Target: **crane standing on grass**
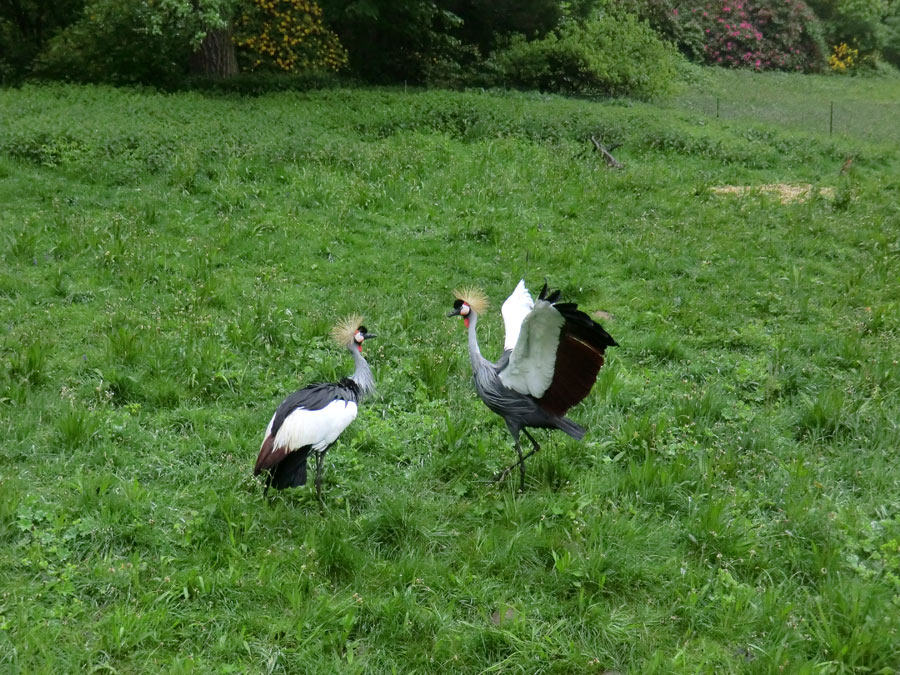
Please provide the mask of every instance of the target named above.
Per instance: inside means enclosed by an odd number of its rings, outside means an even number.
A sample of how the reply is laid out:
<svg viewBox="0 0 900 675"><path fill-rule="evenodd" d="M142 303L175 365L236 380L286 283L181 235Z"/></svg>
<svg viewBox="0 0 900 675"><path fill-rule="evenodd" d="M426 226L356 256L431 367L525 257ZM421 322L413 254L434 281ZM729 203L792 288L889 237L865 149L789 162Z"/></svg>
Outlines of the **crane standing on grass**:
<svg viewBox="0 0 900 675"><path fill-rule="evenodd" d="M359 402L375 390L371 371L362 353L363 342L376 336L367 332L360 316L350 316L332 329L332 338L351 352L355 363L355 372L336 383L322 383L309 385L288 396L277 409L267 427L254 470L254 476L266 471L266 493L270 485L277 489L305 485L307 478L307 459L310 452L315 452L316 472L315 484L317 496L321 502L321 474L325 453L347 426L355 419Z"/></svg>
<svg viewBox="0 0 900 675"><path fill-rule="evenodd" d="M560 291L549 292L545 283L536 304L522 279L501 308L505 326L504 353L495 364L481 356L476 335L477 318L487 309L488 301L482 291L468 287L457 292L453 310L448 316L462 316L468 331L468 345L477 393L489 409L503 417L515 443L518 460L496 476L495 481L501 480L518 464L520 471L520 489L524 489L525 459L541 449L526 427L558 429L580 441L586 430L563 415L588 395L604 362L605 348L618 345L606 331L573 303L558 303ZM523 457L519 438L522 432L534 447Z"/></svg>

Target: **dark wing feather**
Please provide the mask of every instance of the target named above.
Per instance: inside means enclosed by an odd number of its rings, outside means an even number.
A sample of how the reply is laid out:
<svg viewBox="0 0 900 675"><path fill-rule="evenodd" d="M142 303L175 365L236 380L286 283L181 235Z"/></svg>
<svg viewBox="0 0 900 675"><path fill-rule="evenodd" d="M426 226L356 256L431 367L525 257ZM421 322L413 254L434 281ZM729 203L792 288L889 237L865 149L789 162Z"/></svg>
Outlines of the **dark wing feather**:
<svg viewBox="0 0 900 675"><path fill-rule="evenodd" d="M554 414L561 416L587 396L596 380L597 374L604 363L604 355L606 347L617 346L616 342L599 324L595 322L585 313L577 309L577 305L573 303L556 303L552 306L564 317L559 344L557 348L553 379L549 387L538 401L542 408ZM551 293L548 297L558 297L558 292ZM545 295L546 287L540 295Z"/></svg>

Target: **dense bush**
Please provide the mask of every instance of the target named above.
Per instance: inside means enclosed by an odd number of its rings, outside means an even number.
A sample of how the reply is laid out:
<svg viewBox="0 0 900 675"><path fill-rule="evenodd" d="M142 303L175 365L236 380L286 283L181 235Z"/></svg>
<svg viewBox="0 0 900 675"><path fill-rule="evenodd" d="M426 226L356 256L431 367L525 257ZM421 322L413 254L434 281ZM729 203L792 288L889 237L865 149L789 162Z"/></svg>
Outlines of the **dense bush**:
<svg viewBox="0 0 900 675"><path fill-rule="evenodd" d="M482 54L487 54L497 46L498 41L516 34L521 34L531 38L539 38L545 36L558 25L563 16L563 4L558 0L440 0L439 4L460 18L462 23L455 32L463 41L477 46Z"/></svg>
<svg viewBox="0 0 900 675"><path fill-rule="evenodd" d="M244 72L228 78L211 78L203 76L189 77L180 83L179 89L202 91L214 94L250 96L260 96L275 92L298 91L302 92L323 89L338 88L346 82L338 74L321 70L312 70L298 73L288 73L271 71Z"/></svg>
<svg viewBox="0 0 900 675"><path fill-rule="evenodd" d="M84 4L84 0L57 0L53 3L36 0L0 0L0 83L16 80L26 74L35 58L44 48L48 40L65 26L69 25L77 18Z"/></svg>
<svg viewBox="0 0 900 675"><path fill-rule="evenodd" d="M347 54L336 35L324 25L321 8L314 2L307 0L252 0L236 23L236 43L240 48L243 70L271 70L295 73L313 70L337 71L347 64Z"/></svg>
<svg viewBox="0 0 900 675"><path fill-rule="evenodd" d="M452 35L453 30L459 27L460 19L430 0L369 0L363 3L356 0L322 0L320 4L327 22L337 34L341 42L348 48L350 69L367 81L424 83L430 80L431 71L467 58L467 53L460 40Z"/></svg>
<svg viewBox="0 0 900 675"><path fill-rule="evenodd" d="M900 67L900 2L895 2L892 7L891 12L886 18L884 24L885 32L888 37L882 51L882 55L887 62L897 67Z"/></svg>
<svg viewBox="0 0 900 675"><path fill-rule="evenodd" d="M282 73L341 70L369 82L464 86L512 85L588 95L620 93L645 97L662 93L676 76L669 55L658 41L672 41L692 62L760 70L819 71L829 67L841 72L886 62L900 66L900 0L489 0L56 0L0 0L0 84L16 82L30 75L74 80L178 86L187 75L232 76L236 71ZM657 36L633 20L631 15L647 21ZM235 58L235 43L239 49L240 63Z"/></svg>
<svg viewBox="0 0 900 675"><path fill-rule="evenodd" d="M880 58L896 66L900 66L900 3L895 0L807 0L822 22L825 36L828 44L834 47L844 44L860 53L857 65L870 67L875 65Z"/></svg>
<svg viewBox="0 0 900 675"><path fill-rule="evenodd" d="M125 0L95 0L87 5L81 18L52 39L46 51L36 60L35 72L41 76L82 81L125 83L149 82L156 83L168 83L180 76L189 54L188 45L166 33L156 34L146 29L151 24L146 5Z"/></svg>
<svg viewBox="0 0 900 675"><path fill-rule="evenodd" d="M838 73L843 73L854 70L857 67L859 54L858 50L854 49L845 43L841 43L833 48L832 53L828 60L829 66L832 71Z"/></svg>
<svg viewBox="0 0 900 675"><path fill-rule="evenodd" d="M871 55L879 51L885 46L888 35L884 21L888 14L892 3L887 0L809 0L809 4L822 22L825 35L829 44L834 45L845 43L865 54Z"/></svg>
<svg viewBox="0 0 900 675"><path fill-rule="evenodd" d="M133 2L129 0L88 0L79 19L51 39L45 52L37 58L34 69L38 75L83 81L99 81L119 83L173 84L184 77L189 58L209 29L223 27L234 6L234 0L213 0L197 6L187 0L171 0L163 3Z"/></svg>
<svg viewBox="0 0 900 675"><path fill-rule="evenodd" d="M640 4L642 13L660 33L672 40L692 60L713 65L752 68L758 70L781 70L811 72L820 71L825 67L826 52L819 21L803 0L648 0Z"/></svg>
<svg viewBox="0 0 900 675"><path fill-rule="evenodd" d="M514 86L555 92L596 96L629 96L646 99L670 92L677 78L677 54L663 43L648 25L627 14L619 16L608 13L596 13L583 23L567 21L557 30L539 40L527 41L520 36L512 40L509 46L495 56L500 71L508 83Z"/></svg>

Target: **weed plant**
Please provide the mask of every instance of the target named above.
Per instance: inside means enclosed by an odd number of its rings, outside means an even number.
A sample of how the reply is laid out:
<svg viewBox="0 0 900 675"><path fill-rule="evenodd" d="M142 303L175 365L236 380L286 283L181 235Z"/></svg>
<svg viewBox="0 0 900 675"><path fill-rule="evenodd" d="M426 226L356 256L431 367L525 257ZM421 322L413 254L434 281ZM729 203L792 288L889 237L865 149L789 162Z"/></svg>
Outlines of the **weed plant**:
<svg viewBox="0 0 900 675"><path fill-rule="evenodd" d="M0 430L0 670L7 672L166 672L891 673L900 661L900 395L900 233L897 200L898 143L715 119L699 113L624 102L601 104L534 95L334 89L248 98L65 86L28 86L0 92ZM588 311L609 313L603 323L619 342L591 395L571 416L590 430L583 442L539 432L544 450L530 460L527 491L487 481L514 456L506 428L474 396L462 329L445 317L455 285L478 283L498 306L523 274L534 289L545 278ZM379 339L366 345L379 390L326 458L324 511L307 487L264 498L251 469L265 425L283 396L305 383L339 377L351 364L326 338L334 319L359 310ZM756 187L775 183L815 185L812 198L785 203ZM479 325L484 353L499 356L503 338L499 312ZM612 145L625 170L611 171L591 149L591 134ZM745 192L717 194L718 186L748 186Z"/></svg>

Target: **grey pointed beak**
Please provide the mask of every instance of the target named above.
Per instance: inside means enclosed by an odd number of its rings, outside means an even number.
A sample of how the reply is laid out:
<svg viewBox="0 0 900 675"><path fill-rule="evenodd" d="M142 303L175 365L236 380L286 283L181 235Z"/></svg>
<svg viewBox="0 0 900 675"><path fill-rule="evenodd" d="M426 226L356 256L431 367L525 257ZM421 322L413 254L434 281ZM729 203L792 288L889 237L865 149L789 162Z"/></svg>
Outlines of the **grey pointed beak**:
<svg viewBox="0 0 900 675"><path fill-rule="evenodd" d="M447 317L451 317L460 315L460 309L458 308L453 310L447 314Z"/></svg>
<svg viewBox="0 0 900 675"><path fill-rule="evenodd" d="M377 335L373 333L364 333L363 336L364 340L375 338L377 337Z"/></svg>

